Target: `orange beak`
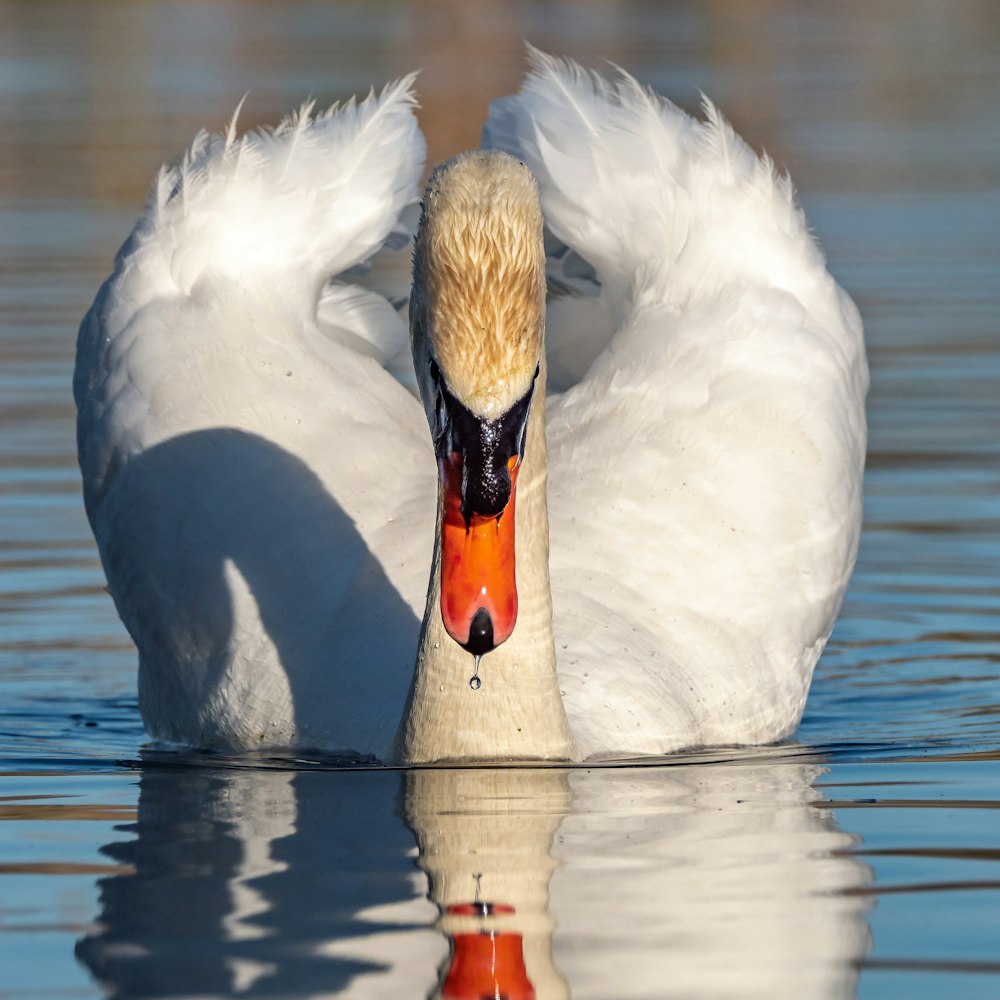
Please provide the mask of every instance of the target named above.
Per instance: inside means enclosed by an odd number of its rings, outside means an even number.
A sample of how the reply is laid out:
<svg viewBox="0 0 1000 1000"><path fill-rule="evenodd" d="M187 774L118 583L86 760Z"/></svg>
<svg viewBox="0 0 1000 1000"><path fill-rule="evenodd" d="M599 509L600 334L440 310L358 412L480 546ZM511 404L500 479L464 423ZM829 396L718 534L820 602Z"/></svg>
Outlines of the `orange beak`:
<svg viewBox="0 0 1000 1000"><path fill-rule="evenodd" d="M498 515L486 517L473 513L467 518L462 509L463 460L460 453L454 451L449 457L439 459L443 510L441 547L441 612L446 629L455 641L475 656L483 655L502 643L510 636L515 626L518 606L515 566L515 505L516 483L520 457L514 454L507 463L511 486L509 500Z"/></svg>
<svg viewBox="0 0 1000 1000"><path fill-rule="evenodd" d="M436 361L430 360L433 409L430 421L439 468L441 507L441 613L448 634L478 660L509 638L515 626L518 607L515 565L515 501L518 472L526 442L530 404L541 366L536 367L531 388L506 411L493 419L472 412L448 390ZM469 685L479 687L476 675Z"/></svg>
<svg viewBox="0 0 1000 1000"><path fill-rule="evenodd" d="M521 933L489 929L484 925L477 931L449 934L452 944L452 953L440 994L446 1000L479 1000L483 998L504 997L510 1000L534 1000L536 992L527 974ZM514 908L507 904L477 903L453 904L447 907L447 914L484 918L515 913Z"/></svg>

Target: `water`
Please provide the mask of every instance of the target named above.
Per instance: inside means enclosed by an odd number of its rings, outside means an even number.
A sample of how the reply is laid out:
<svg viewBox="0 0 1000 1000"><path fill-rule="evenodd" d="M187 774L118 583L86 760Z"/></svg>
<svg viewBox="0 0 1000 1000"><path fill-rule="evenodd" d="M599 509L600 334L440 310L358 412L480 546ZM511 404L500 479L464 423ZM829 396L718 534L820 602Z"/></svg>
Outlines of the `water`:
<svg viewBox="0 0 1000 1000"><path fill-rule="evenodd" d="M0 13L0 585L0 997L428 995L494 989L474 969L495 959L510 996L529 979L540 997L987 997L1000 993L1000 684L1000 406L1000 104L1000 16L991 0L834 5L691 3L426 4L6 2ZM172 755L145 750L135 699L134 656L108 599L80 503L69 387L75 328L132 222L157 164L180 151L198 127L222 125L246 90L245 122L272 120L310 94L330 101L421 65L422 119L434 161L475 143L487 99L517 87L521 38L594 64L612 58L688 108L706 91L749 139L790 169L835 273L862 307L873 373L865 525L859 565L794 744L738 754L709 752L643 766L395 771L338 769L333 762Z"/></svg>

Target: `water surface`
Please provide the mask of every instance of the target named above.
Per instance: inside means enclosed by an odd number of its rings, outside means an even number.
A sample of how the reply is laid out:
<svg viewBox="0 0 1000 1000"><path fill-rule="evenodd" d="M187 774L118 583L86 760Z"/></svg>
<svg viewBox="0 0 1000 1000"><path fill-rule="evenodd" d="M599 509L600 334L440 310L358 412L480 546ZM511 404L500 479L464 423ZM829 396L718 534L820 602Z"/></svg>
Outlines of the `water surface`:
<svg viewBox="0 0 1000 1000"><path fill-rule="evenodd" d="M987 997L1000 993L1000 740L1000 585L1000 330L1000 16L991 2L862 4L594 3L141 3L5 0L0 18L0 612L0 997L200 996L423 996L495 989L469 971L485 961L513 997L529 981L539 997ZM515 90L522 70L521 37L597 66L611 58L689 109L707 92L746 137L790 170L833 271L862 307L872 368L866 520L858 568L794 743L740 754L715 751L637 766L396 771L341 769L333 760L232 759L146 750L135 699L134 653L113 612L80 503L70 387L75 329L136 215L157 164L176 155L200 126L221 127L246 91L245 122L271 121L310 94L329 102L423 65L421 118L433 161L475 144L488 98Z"/></svg>

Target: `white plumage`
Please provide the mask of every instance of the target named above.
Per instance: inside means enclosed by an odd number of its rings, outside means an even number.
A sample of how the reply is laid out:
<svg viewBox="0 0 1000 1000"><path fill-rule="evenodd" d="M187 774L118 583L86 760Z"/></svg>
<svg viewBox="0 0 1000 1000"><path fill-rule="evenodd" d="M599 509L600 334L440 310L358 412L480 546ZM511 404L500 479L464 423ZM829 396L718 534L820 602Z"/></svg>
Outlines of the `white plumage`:
<svg viewBox="0 0 1000 1000"><path fill-rule="evenodd" d="M435 463L421 404L410 392L405 324L387 302L345 274L401 232L401 211L415 199L424 150L408 78L363 101L315 116L308 107L270 133L198 137L181 166L163 170L143 215L81 327L75 383L86 504L116 605L140 652L140 707L153 737L197 745L322 747L387 757L405 707L425 600L435 513ZM801 716L812 672L837 614L856 552L859 531L867 375L859 317L827 272L786 179L747 147L710 104L700 123L622 74L612 83L535 52L522 93L493 103L483 144L513 152L533 169L552 242L552 286L576 290L549 303L549 487L553 613L559 680L578 755L660 753L691 745L769 742L791 733Z"/></svg>

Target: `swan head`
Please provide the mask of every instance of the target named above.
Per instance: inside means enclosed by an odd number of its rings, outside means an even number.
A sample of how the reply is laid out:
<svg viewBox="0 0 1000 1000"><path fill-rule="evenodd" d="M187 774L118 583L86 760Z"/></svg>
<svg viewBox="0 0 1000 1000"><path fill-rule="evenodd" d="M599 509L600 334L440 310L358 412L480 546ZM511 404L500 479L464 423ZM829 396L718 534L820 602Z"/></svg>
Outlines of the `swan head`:
<svg viewBox="0 0 1000 1000"><path fill-rule="evenodd" d="M441 614L451 638L478 657L490 651L511 636L517 615L514 539L514 505L518 470L524 455L530 406L538 380L543 346L545 285L542 222L537 186L528 168L507 154L479 151L449 159L433 171L425 192L415 245L410 309L411 343L416 374L435 446L441 485Z"/></svg>

